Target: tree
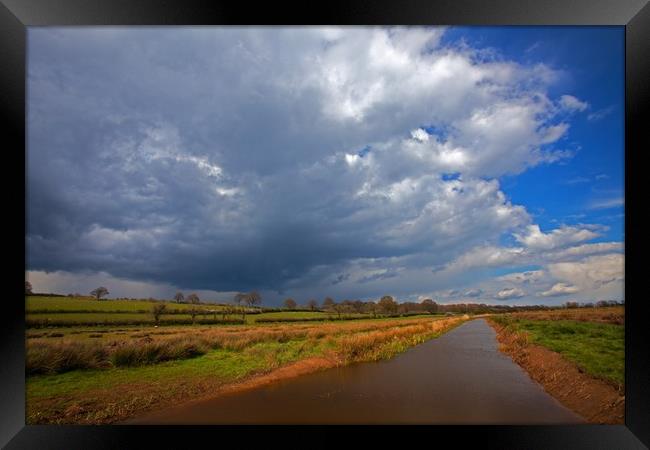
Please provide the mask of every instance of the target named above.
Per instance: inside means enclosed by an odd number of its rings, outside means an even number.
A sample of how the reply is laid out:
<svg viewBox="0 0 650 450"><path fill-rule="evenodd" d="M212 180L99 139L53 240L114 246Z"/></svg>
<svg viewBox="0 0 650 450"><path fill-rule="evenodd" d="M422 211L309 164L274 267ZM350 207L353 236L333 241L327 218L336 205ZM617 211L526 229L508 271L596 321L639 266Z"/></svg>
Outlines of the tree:
<svg viewBox="0 0 650 450"><path fill-rule="evenodd" d="M378 303L379 309L388 314L393 314L397 311L398 305L396 301L395 301L392 296L383 296Z"/></svg>
<svg viewBox="0 0 650 450"><path fill-rule="evenodd" d="M89 293L93 296L98 300L102 299L100 298L109 294L109 291L104 287L99 287Z"/></svg>
<svg viewBox="0 0 650 450"><path fill-rule="evenodd" d="M318 306L318 302L314 299L312 299L308 301L307 306L311 309L309 310L314 311Z"/></svg>
<svg viewBox="0 0 650 450"><path fill-rule="evenodd" d="M162 303L158 304L153 305L152 311L156 325L158 325L160 317L164 312L166 308L166 304Z"/></svg>
<svg viewBox="0 0 650 450"><path fill-rule="evenodd" d="M421 303L425 311L426 311L432 314L438 312L438 304L434 301L431 299L426 299L421 302Z"/></svg>
<svg viewBox="0 0 650 450"><path fill-rule="evenodd" d="M289 298L287 298L286 300L285 298L284 304L285 308L290 309L295 309L297 305L295 301L293 299Z"/></svg>
<svg viewBox="0 0 650 450"><path fill-rule="evenodd" d="M200 300L197 294L193 293L187 296L187 301L192 304L196 304L200 303Z"/></svg>
<svg viewBox="0 0 650 450"><path fill-rule="evenodd" d="M249 293L248 293L246 297L246 304L250 307L261 304L262 297L261 296L257 291L253 291Z"/></svg>
<svg viewBox="0 0 650 450"><path fill-rule="evenodd" d="M371 312L372 312L374 318L377 314L377 305L375 302L371 301L370 301L366 303L366 309Z"/></svg>
<svg viewBox="0 0 650 450"><path fill-rule="evenodd" d="M335 303L335 301L330 297L326 297L323 302L323 307L326 308L331 308Z"/></svg>
<svg viewBox="0 0 650 450"><path fill-rule="evenodd" d="M30 282L29 281L25 281L25 294L28 295L32 295L32 286Z"/></svg>
<svg viewBox="0 0 650 450"><path fill-rule="evenodd" d="M234 298L235 302L241 306L243 304L247 305L248 307L252 307L256 305L261 303L261 295L257 291L253 291L248 293L240 293L236 294ZM245 319L246 308L242 308L242 318Z"/></svg>
<svg viewBox="0 0 650 450"><path fill-rule="evenodd" d="M183 303L184 299L184 296L182 292L177 292L174 297L177 303Z"/></svg>
<svg viewBox="0 0 650 450"><path fill-rule="evenodd" d="M341 313L345 308L346 307L342 304L340 304L334 303L331 307L337 314L337 315L340 320L341 314Z"/></svg>

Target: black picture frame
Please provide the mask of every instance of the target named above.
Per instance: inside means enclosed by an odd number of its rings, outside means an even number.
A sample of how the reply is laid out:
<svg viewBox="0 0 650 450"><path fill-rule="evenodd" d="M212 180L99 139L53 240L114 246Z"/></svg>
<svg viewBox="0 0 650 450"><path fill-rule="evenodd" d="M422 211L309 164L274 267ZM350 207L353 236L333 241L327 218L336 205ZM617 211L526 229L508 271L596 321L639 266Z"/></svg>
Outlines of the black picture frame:
<svg viewBox="0 0 650 450"><path fill-rule="evenodd" d="M4 299L1 328L2 363L0 365L0 445L10 448L140 448L143 443L161 448L186 448L204 438L211 445L226 444L226 435L249 446L251 437L285 446L340 445L339 431L354 432L365 444L395 438L434 445L448 440L456 445L471 443L481 448L549 449L549 448L598 449L647 448L650 445L650 352L647 337L647 299L642 297L643 257L647 248L640 191L643 188L641 157L650 147L643 119L650 103L650 6L648 0L333 0L319 3L281 4L273 1L258 4L200 0L0 0L0 110L5 131L5 154L4 199L10 202L11 211L5 221L16 239L4 239L13 244L12 253L5 260L13 268L10 290ZM372 427L269 427L269 426L220 427L155 427L155 426L25 426L25 307L21 300L25 271L18 262L25 261L25 246L20 244L19 234L25 236L25 201L16 192L22 176L23 188L27 189L25 165L26 26L64 25L616 25L626 27L625 191L627 208L625 217L626 295L626 425L577 425L577 426L372 426ZM396 431L410 440L392 436Z"/></svg>

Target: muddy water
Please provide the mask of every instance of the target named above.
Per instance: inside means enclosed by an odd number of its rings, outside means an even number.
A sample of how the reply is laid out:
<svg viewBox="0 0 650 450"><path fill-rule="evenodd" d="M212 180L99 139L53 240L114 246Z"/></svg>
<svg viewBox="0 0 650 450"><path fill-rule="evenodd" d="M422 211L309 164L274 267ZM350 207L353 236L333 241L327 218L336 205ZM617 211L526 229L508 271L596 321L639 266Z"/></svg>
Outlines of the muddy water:
<svg viewBox="0 0 650 450"><path fill-rule="evenodd" d="M579 423L585 421L567 409L546 393L517 365L499 351L495 333L483 319L468 322L440 337L417 346L390 360L371 363L361 363L286 380L264 387L180 406L157 412L129 421L138 424L240 424L247 423L270 424L389 424L419 423L434 424L540 424Z"/></svg>

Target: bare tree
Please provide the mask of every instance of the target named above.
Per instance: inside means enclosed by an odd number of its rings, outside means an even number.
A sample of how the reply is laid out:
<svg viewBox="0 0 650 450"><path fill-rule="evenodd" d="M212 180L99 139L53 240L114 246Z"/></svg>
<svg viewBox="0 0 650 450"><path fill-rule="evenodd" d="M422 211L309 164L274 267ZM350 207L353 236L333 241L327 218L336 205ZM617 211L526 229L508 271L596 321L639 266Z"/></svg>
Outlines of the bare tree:
<svg viewBox="0 0 650 450"><path fill-rule="evenodd" d="M200 300L197 294L193 293L187 296L187 301L192 304L196 304L200 303Z"/></svg>
<svg viewBox="0 0 650 450"><path fill-rule="evenodd" d="M290 309L295 309L297 305L295 301L293 299L289 298L287 298L286 300L285 298L284 304L285 308Z"/></svg>
<svg viewBox="0 0 650 450"><path fill-rule="evenodd" d="M318 306L318 302L314 299L312 299L308 301L307 306L309 307L311 311L314 311Z"/></svg>
<svg viewBox="0 0 650 450"><path fill-rule="evenodd" d="M241 306L243 304L249 307L252 307L261 303L262 296L256 291L253 291L248 293L239 293L235 295L234 299L237 304ZM245 306L242 310L242 318L245 319L246 309Z"/></svg>
<svg viewBox="0 0 650 450"><path fill-rule="evenodd" d="M100 298L109 294L109 291L104 287L99 287L90 292L90 295L94 296L97 300L98 300L102 299Z"/></svg>
<svg viewBox="0 0 650 450"><path fill-rule="evenodd" d="M331 308L335 303L335 301L330 297L326 297L323 302L323 307L326 308Z"/></svg>
<svg viewBox="0 0 650 450"><path fill-rule="evenodd" d="M29 281L25 281L25 294L28 295L32 295L32 286L30 282Z"/></svg>
<svg viewBox="0 0 650 450"><path fill-rule="evenodd" d="M166 304L162 303L157 304L153 305L152 312L156 325L158 325L160 317L164 312L166 308Z"/></svg>
<svg viewBox="0 0 650 450"><path fill-rule="evenodd" d="M341 314L345 309L345 305L344 305L340 303L334 303L331 307L337 314L337 315L339 319L341 318Z"/></svg>
<svg viewBox="0 0 650 450"><path fill-rule="evenodd" d="M261 304L262 297L261 296L257 291L253 291L249 293L248 292L246 299L246 304L250 307Z"/></svg>
<svg viewBox="0 0 650 450"><path fill-rule="evenodd" d="M175 294L174 298L177 303L183 303L184 299L184 297L183 293L179 291Z"/></svg>

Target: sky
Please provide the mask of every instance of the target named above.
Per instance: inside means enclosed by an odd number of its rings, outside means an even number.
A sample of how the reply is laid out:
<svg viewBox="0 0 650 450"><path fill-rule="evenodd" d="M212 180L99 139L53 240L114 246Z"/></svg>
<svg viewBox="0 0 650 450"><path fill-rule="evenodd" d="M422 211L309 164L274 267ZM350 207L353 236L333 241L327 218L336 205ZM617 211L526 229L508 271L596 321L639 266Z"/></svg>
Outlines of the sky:
<svg viewBox="0 0 650 450"><path fill-rule="evenodd" d="M195 292L204 300L229 301L236 292L260 291L264 305L277 305L290 296L300 303L326 297L369 300L392 294L398 301L434 300L441 303L538 304L624 299L624 27L29 27L28 32L27 115L26 276L36 292L85 293L103 284L113 297L171 298L176 291Z"/></svg>

